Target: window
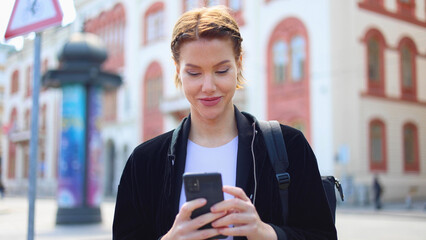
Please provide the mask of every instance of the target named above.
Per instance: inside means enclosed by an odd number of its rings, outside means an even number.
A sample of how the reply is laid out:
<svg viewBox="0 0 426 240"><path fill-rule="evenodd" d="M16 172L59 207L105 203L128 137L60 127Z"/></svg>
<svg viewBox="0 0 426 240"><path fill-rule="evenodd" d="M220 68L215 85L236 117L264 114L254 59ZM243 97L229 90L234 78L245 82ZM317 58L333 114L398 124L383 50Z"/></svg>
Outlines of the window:
<svg viewBox="0 0 426 240"><path fill-rule="evenodd" d="M277 40L272 46L273 76L275 83L283 83L288 79L294 82L299 82L303 80L305 76L305 66L306 58L305 41L302 36L294 36L289 43L282 39ZM288 71L292 71L289 74ZM287 47L290 46L290 49Z"/></svg>
<svg viewBox="0 0 426 240"><path fill-rule="evenodd" d="M148 67L144 78L143 91L144 95L143 108L143 140L147 140L152 138L162 133L163 129L163 118L162 113L160 110L160 104L163 97L163 76L161 67L158 62L152 62Z"/></svg>
<svg viewBox="0 0 426 240"><path fill-rule="evenodd" d="M367 33L365 38L367 53L367 81L368 93L373 95L384 96L385 92L384 69L384 54L385 42L383 37L379 31L372 29Z"/></svg>
<svg viewBox="0 0 426 240"><path fill-rule="evenodd" d="M400 60L401 94L401 98L405 100L411 100L415 101L417 98L417 94L416 63L416 59L417 51L413 41L408 38L404 38L399 45Z"/></svg>
<svg viewBox="0 0 426 240"><path fill-rule="evenodd" d="M274 72L274 79L276 83L281 83L285 81L286 77L287 68L288 60L287 46L285 42L281 40L279 40L274 44L273 48L273 52Z"/></svg>
<svg viewBox="0 0 426 240"><path fill-rule="evenodd" d="M418 137L417 128L414 124L410 123L408 123L404 125L403 130L403 147L404 171L409 172L419 172L419 162L418 141Z"/></svg>
<svg viewBox="0 0 426 240"><path fill-rule="evenodd" d="M398 13L404 17L413 18L415 17L415 1L413 0L397 0L397 9Z"/></svg>
<svg viewBox="0 0 426 240"><path fill-rule="evenodd" d="M18 92L19 88L19 71L17 70L15 70L12 75L11 82L11 88L10 93L13 94Z"/></svg>
<svg viewBox="0 0 426 240"><path fill-rule="evenodd" d="M151 110L151 109L155 109L159 108L160 100L162 94L161 81L162 81L161 77L156 77L158 78L152 78L147 80L145 93L146 99L145 98L146 103L146 107Z"/></svg>
<svg viewBox="0 0 426 240"><path fill-rule="evenodd" d="M33 75L32 66L28 66L26 72L26 78L25 95L26 97L30 97L32 93L32 87Z"/></svg>
<svg viewBox="0 0 426 240"><path fill-rule="evenodd" d="M31 123L31 114L30 109L28 109L25 111L24 122L24 130L25 130L29 131L31 127L30 125Z"/></svg>
<svg viewBox="0 0 426 240"><path fill-rule="evenodd" d="M284 122L293 122L295 118L302 123L301 128L309 142L310 136L310 118L311 114L310 107L310 97L309 60L309 42L308 33L304 24L300 19L292 17L284 19L278 23L272 32L268 42L266 54L267 66L267 108L267 119L278 119Z"/></svg>
<svg viewBox="0 0 426 240"><path fill-rule="evenodd" d="M156 3L152 4L148 9L145 14L145 44L147 44L163 39L164 35L164 5L161 1Z"/></svg>
<svg viewBox="0 0 426 240"><path fill-rule="evenodd" d="M368 42L368 74L369 80L370 82L379 83L380 81L380 53L379 44L377 40L375 39L370 39Z"/></svg>
<svg viewBox="0 0 426 240"><path fill-rule="evenodd" d="M378 170L381 171L386 171L386 143L385 136L386 136L384 123L380 120L374 120L370 122L369 137L370 135L370 169L374 171Z"/></svg>
<svg viewBox="0 0 426 240"><path fill-rule="evenodd" d="M291 44L291 53L292 61L291 59L292 73L292 77L293 81L299 81L303 79L304 75L305 56L305 42L302 36L297 36L292 39Z"/></svg>

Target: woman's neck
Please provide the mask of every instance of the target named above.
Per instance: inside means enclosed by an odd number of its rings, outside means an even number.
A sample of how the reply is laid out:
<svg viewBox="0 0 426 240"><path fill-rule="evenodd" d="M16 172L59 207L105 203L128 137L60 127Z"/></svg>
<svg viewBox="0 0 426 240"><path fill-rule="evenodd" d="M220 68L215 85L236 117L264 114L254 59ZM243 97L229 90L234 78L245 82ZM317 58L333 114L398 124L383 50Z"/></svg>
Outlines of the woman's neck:
<svg viewBox="0 0 426 240"><path fill-rule="evenodd" d="M233 107L231 111L227 111L224 115L217 119L211 120L206 120L193 115L191 115L191 128L189 138L192 142L205 147L216 147L221 146L229 142L237 136L238 134L237 126Z"/></svg>

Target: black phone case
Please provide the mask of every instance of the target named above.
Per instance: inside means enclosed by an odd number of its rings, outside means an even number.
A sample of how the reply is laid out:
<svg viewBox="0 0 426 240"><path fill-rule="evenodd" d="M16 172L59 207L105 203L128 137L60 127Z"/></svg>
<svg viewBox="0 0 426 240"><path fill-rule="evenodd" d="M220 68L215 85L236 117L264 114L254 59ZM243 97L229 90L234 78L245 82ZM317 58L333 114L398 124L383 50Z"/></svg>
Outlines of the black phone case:
<svg viewBox="0 0 426 240"><path fill-rule="evenodd" d="M196 209L192 212L191 219L195 218L203 214L210 212L210 208L215 204L219 202L224 200L222 188L222 181L220 173L185 173L183 176L184 185L185 193L187 201L189 201L200 198L204 198L208 201L205 205L200 208ZM209 239L222 239L227 237L220 235ZM203 229L212 228L210 223L200 228Z"/></svg>

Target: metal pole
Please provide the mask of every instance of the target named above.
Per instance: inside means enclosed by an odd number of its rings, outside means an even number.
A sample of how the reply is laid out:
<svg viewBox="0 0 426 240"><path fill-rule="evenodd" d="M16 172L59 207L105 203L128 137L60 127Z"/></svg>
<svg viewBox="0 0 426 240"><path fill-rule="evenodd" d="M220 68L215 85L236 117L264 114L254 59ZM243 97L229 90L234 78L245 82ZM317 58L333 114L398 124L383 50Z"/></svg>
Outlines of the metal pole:
<svg viewBox="0 0 426 240"><path fill-rule="evenodd" d="M28 225L27 240L34 240L34 224L35 202L36 192L37 166L38 130L39 95L40 83L40 67L41 37L41 33L36 33L34 44L34 60L33 83L32 108L31 115L31 124L30 147L30 153L29 176L29 183L28 196L29 204Z"/></svg>

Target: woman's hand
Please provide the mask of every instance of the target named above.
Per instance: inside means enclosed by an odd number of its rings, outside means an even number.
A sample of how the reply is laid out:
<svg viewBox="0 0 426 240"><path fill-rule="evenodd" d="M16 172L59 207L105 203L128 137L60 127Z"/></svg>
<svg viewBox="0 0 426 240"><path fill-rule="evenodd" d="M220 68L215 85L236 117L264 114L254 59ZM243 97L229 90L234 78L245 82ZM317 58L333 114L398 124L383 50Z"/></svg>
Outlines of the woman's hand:
<svg viewBox="0 0 426 240"><path fill-rule="evenodd" d="M211 209L211 213L222 213L226 211L227 215L213 222L212 226L217 229L220 234L230 236L245 236L249 239L277 239L277 235L271 226L261 221L261 220L254 206L241 188L228 186L223 186L223 192L233 195L236 198L223 201L214 205ZM228 228L226 227L232 225L235 227Z"/></svg>
<svg viewBox="0 0 426 240"><path fill-rule="evenodd" d="M198 218L191 219L190 217L192 213L195 209L199 208L206 204L206 199L195 199L195 200L184 203L181 208L175 219L174 223L172 227L167 234L162 237L162 240L178 240L182 239L189 240L193 240L206 239L214 236L219 235L219 230L214 228L209 229L197 230L201 227L219 218L224 216L226 212L217 211L214 213L210 212L197 217Z"/></svg>

